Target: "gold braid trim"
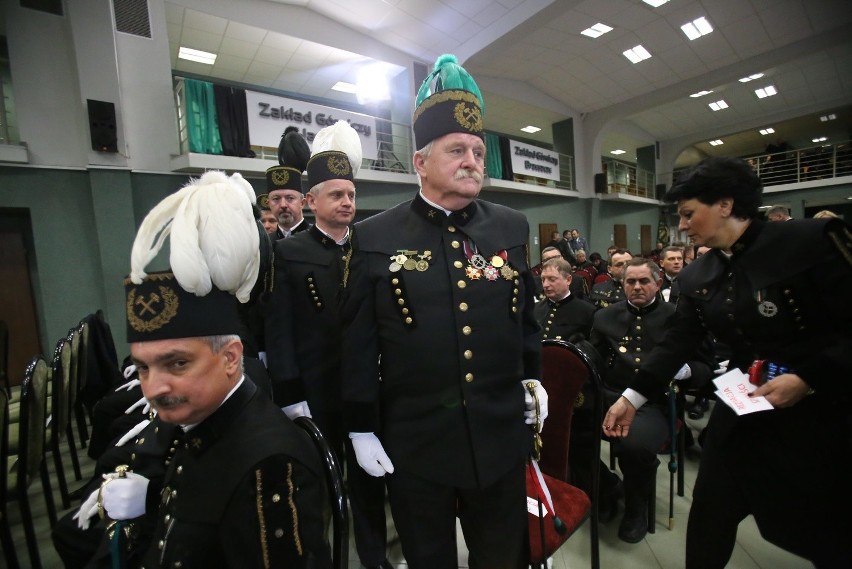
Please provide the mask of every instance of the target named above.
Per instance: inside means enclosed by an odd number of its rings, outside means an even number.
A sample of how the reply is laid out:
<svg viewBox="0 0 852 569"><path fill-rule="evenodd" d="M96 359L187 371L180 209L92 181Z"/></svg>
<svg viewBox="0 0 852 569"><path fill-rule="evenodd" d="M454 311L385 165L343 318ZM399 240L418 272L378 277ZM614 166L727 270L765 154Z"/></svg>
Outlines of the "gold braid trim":
<svg viewBox="0 0 852 569"><path fill-rule="evenodd" d="M256 506L257 510L260 534L260 541L263 564L264 568L269 569L270 567L268 548L266 538L266 527L263 506L263 496L262 471L257 468L255 472L256 478Z"/></svg>
<svg viewBox="0 0 852 569"><path fill-rule="evenodd" d="M287 472L288 498L288 503L291 509L293 522L293 532L294 542L297 552L301 557L304 553L300 538L298 514L294 499L294 486L292 478L293 470L292 463L288 463Z"/></svg>
<svg viewBox="0 0 852 569"><path fill-rule="evenodd" d="M844 258L851 267L852 265L852 240L852 234L847 227L842 227L841 230L844 236L838 235L838 232L833 231L829 231L828 235L834 242L838 251Z"/></svg>
<svg viewBox="0 0 852 569"><path fill-rule="evenodd" d="M342 285L344 289L347 287L350 270L350 264L353 252L352 238L354 233L354 226L350 230L348 239L349 249L344 256L344 268L342 278Z"/></svg>
<svg viewBox="0 0 852 569"><path fill-rule="evenodd" d="M433 94L422 101L420 106L415 111L413 119L416 122L419 117L428 109L438 104L450 101L461 101L468 102L475 105L478 111L480 108L480 100L471 92L460 89L454 89Z"/></svg>

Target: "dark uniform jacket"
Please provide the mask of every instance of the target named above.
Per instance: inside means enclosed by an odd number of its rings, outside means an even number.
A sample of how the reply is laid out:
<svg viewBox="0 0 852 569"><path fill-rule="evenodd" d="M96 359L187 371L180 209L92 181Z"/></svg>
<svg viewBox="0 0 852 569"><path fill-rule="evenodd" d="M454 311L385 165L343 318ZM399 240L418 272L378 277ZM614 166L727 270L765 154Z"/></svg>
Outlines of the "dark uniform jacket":
<svg viewBox="0 0 852 569"><path fill-rule="evenodd" d="M602 377L607 388L614 391L622 391L631 384L643 360L664 337L670 320L675 312L675 306L658 298L651 304L641 308L632 305L625 300L611 305L596 312L590 340L603 361ZM712 375L712 359L709 353L700 350L674 360L675 367L668 378L670 380L684 363L689 364L692 374L690 381L700 384L706 383ZM668 385L668 381L648 397L651 401L658 402L664 399Z"/></svg>
<svg viewBox="0 0 852 569"><path fill-rule="evenodd" d="M608 280L595 284L587 298L591 302L598 308L604 308L615 303L626 299L622 284L620 281L610 278Z"/></svg>
<svg viewBox="0 0 852 569"><path fill-rule="evenodd" d="M344 271L348 270L351 247L349 242L340 247L314 225L308 230L275 243L275 284L267 316L268 364L273 383L274 400L281 407L307 400L312 416L326 435L337 437L342 431L340 397L340 354L342 338L338 307Z"/></svg>
<svg viewBox="0 0 852 569"><path fill-rule="evenodd" d="M531 449L531 431L524 421L524 379L540 377L540 334L533 313L533 281L527 261L528 224L522 215L508 208L478 200L449 216L426 203L419 194L413 199L355 225L355 249L344 311L343 394L348 431L377 433L395 468L439 483L465 487L488 486L519 464Z"/></svg>
<svg viewBox="0 0 852 569"><path fill-rule="evenodd" d="M669 290L667 302L676 304L678 298L680 293L680 283L678 277L672 279L667 276L663 275L660 288L660 295L665 299L663 292L665 290Z"/></svg>
<svg viewBox="0 0 852 569"><path fill-rule="evenodd" d="M306 434L296 426L249 381L243 381L242 385L207 419L185 434L178 428L166 459L167 465L160 493L149 485L147 516L155 516L155 531L142 567L195 568L224 567L242 568L263 567L330 567L330 558L326 542L327 514L324 476L317 452ZM164 425L157 417L150 428L157 429Z"/></svg>
<svg viewBox="0 0 852 569"><path fill-rule="evenodd" d="M542 328L542 339L555 339L575 342L571 338L577 334L582 334L584 340L589 338L595 311L594 306L576 297L572 294L557 302L553 302L546 298L536 303L534 312L536 320Z"/></svg>
<svg viewBox="0 0 852 569"><path fill-rule="evenodd" d="M293 229L292 227L289 237L292 237L301 232L306 231L312 226L307 220L303 218ZM276 230L275 241L284 239L285 237L284 233L280 226Z"/></svg>

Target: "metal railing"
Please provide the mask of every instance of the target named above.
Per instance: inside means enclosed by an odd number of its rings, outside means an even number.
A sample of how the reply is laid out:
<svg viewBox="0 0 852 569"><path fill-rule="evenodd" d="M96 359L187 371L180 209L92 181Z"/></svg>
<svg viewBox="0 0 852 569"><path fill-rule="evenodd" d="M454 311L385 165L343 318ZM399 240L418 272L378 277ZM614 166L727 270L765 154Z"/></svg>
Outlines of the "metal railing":
<svg viewBox="0 0 852 569"><path fill-rule="evenodd" d="M765 186L806 182L852 175L852 142L846 141L836 144L814 146L803 149L772 153L749 157L747 161L751 164Z"/></svg>
<svg viewBox="0 0 852 569"><path fill-rule="evenodd" d="M621 194L652 199L656 199L656 177L654 173L623 162L604 160L603 166L606 177L606 194Z"/></svg>

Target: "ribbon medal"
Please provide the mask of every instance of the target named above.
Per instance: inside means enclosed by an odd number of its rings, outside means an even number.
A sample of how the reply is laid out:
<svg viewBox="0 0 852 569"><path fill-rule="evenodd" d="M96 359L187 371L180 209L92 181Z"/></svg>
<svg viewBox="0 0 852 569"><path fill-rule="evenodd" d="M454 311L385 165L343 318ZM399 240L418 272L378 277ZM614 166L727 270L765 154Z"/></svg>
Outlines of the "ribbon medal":
<svg viewBox="0 0 852 569"><path fill-rule="evenodd" d="M415 250L409 250L399 249L395 255L390 256L391 263L388 269L392 272L397 272L403 269L410 271L415 270L419 272L424 272L430 267L429 262L431 259L431 251L425 250L422 254Z"/></svg>
<svg viewBox="0 0 852 569"><path fill-rule="evenodd" d="M478 280L482 278L491 281L495 281L501 276L506 280L512 280L515 273L507 261L507 254L506 250L501 250L494 255L487 259L478 250L476 246L471 240L466 240L463 244L465 255L468 261L468 265L465 269L466 276L471 280Z"/></svg>

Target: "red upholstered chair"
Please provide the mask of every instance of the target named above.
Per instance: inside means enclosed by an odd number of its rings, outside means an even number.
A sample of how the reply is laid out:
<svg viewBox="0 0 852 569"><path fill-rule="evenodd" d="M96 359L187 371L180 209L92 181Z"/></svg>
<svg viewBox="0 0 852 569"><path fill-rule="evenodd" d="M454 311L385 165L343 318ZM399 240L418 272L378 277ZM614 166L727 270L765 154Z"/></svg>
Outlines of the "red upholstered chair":
<svg viewBox="0 0 852 569"><path fill-rule="evenodd" d="M594 425L602 422L601 380L588 355L576 345L564 341L547 339L542 342L542 383L548 395L548 415L541 434L543 443L539 465L543 474L565 482L569 481L569 456L572 420L579 396L592 398L585 403L592 409ZM592 474L592 494L589 501L583 501L581 508L572 508L563 521L570 531L582 525L586 520L590 520L591 546L591 568L599 569L598 501L594 497L599 493L600 437L594 437L594 454L590 470ZM558 500L554 495L554 503Z"/></svg>

